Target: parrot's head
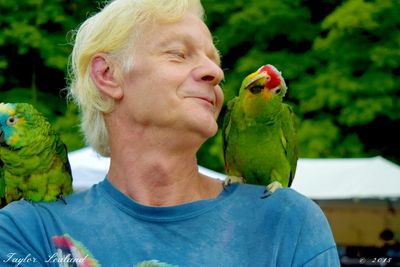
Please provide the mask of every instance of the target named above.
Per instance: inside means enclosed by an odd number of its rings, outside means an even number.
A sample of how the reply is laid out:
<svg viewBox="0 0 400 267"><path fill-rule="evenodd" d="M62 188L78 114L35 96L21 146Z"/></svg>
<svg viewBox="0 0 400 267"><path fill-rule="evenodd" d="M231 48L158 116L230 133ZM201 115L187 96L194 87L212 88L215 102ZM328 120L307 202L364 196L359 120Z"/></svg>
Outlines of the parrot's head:
<svg viewBox="0 0 400 267"><path fill-rule="evenodd" d="M259 68L257 71L250 74L243 80L240 91L240 97L242 98L246 115L254 117L259 116L260 113L266 115L277 111L278 108L282 106L282 100L287 91L287 87L280 71L277 70L272 64L268 64Z"/></svg>
<svg viewBox="0 0 400 267"><path fill-rule="evenodd" d="M42 117L40 113L31 105L26 103L0 103L0 145L9 147L12 149L18 149L24 146L29 145L32 141L40 132L40 128L44 126Z"/></svg>
<svg viewBox="0 0 400 267"><path fill-rule="evenodd" d="M287 87L283 78L280 71L278 71L272 64L268 64L261 67L255 72L250 74L244 79L242 83L242 87L248 97L253 97L257 96L261 97L267 101L274 98L282 98L285 94L287 90Z"/></svg>

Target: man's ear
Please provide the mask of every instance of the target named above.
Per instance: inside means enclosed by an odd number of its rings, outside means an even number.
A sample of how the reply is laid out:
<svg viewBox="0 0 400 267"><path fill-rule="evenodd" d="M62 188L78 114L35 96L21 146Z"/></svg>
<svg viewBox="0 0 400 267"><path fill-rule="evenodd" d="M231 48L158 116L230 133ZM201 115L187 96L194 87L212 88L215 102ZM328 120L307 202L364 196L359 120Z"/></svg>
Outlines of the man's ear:
<svg viewBox="0 0 400 267"><path fill-rule="evenodd" d="M109 59L108 55L104 53L96 53L92 58L90 64L90 76L93 81L99 90L105 95L115 100L120 100L123 96L123 90L119 81L113 61Z"/></svg>

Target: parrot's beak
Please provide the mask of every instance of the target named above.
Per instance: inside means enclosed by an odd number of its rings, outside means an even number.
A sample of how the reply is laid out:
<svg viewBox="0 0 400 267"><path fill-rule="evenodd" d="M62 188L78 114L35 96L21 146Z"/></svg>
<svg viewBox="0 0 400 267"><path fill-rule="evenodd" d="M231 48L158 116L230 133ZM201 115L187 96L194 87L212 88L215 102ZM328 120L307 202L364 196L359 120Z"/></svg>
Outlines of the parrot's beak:
<svg viewBox="0 0 400 267"><path fill-rule="evenodd" d="M259 72L257 71L247 76L247 80L245 84L245 89L250 91L249 92L253 95L261 95L264 99L269 99L271 94L268 90L264 90L266 84L269 80L270 79L269 75L265 72Z"/></svg>
<svg viewBox="0 0 400 267"><path fill-rule="evenodd" d="M260 85L264 86L266 81L269 76L264 72L259 73L249 74L254 77L248 77L250 78L245 85L245 87L247 90L250 86L255 85Z"/></svg>
<svg viewBox="0 0 400 267"><path fill-rule="evenodd" d="M3 143L5 141L4 138L4 133L2 129L0 127L0 143Z"/></svg>

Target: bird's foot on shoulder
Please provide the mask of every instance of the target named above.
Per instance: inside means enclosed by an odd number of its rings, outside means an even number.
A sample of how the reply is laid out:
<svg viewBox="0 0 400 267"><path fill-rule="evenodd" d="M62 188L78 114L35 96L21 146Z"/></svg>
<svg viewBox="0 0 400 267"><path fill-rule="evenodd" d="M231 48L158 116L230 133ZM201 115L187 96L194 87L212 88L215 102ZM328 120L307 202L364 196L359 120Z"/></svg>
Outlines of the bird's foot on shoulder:
<svg viewBox="0 0 400 267"><path fill-rule="evenodd" d="M270 196L278 189L283 188L282 184L281 183L277 181L274 181L267 185L263 195L261 198L266 198Z"/></svg>
<svg viewBox="0 0 400 267"><path fill-rule="evenodd" d="M223 186L224 188L232 184L238 183L242 184L246 182L244 178L243 177L233 176L227 176L223 182Z"/></svg>

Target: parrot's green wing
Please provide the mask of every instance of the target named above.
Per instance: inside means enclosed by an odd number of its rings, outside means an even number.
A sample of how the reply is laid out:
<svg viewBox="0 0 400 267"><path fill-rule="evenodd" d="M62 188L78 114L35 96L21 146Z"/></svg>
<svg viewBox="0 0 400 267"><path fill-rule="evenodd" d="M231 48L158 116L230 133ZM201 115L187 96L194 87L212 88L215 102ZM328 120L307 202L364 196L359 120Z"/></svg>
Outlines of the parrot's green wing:
<svg viewBox="0 0 400 267"><path fill-rule="evenodd" d="M63 197L68 195L73 192L72 185L72 174L70 164L68 158L68 154L67 147L62 141L57 133L54 133L55 140L55 161L59 163L58 167L52 171L52 181L51 179L52 185L48 184L47 187L48 189L46 193L42 198L46 201L50 201L54 200L54 197L63 199Z"/></svg>
<svg viewBox="0 0 400 267"><path fill-rule="evenodd" d="M65 169L70 175L72 178L72 172L68 157L68 151L67 147L61 140L57 134L57 139L56 152L60 157L65 167Z"/></svg>
<svg viewBox="0 0 400 267"><path fill-rule="evenodd" d="M298 146L297 137L296 120L295 115L291 107L287 104L283 104L284 108L282 113L281 128L281 134L282 134L281 138L282 144L285 150L287 158L289 162L291 169L290 174L289 181L288 185L290 186L294 178L295 173L297 165L298 155Z"/></svg>
<svg viewBox="0 0 400 267"><path fill-rule="evenodd" d="M224 159L225 169L228 175L229 173L229 167L227 163L227 154L226 156L227 150L226 152L227 144L227 138L228 138L232 123L232 116L231 116L233 108L240 98L236 97L234 98L228 102L226 110L224 117L222 129L223 147Z"/></svg>

